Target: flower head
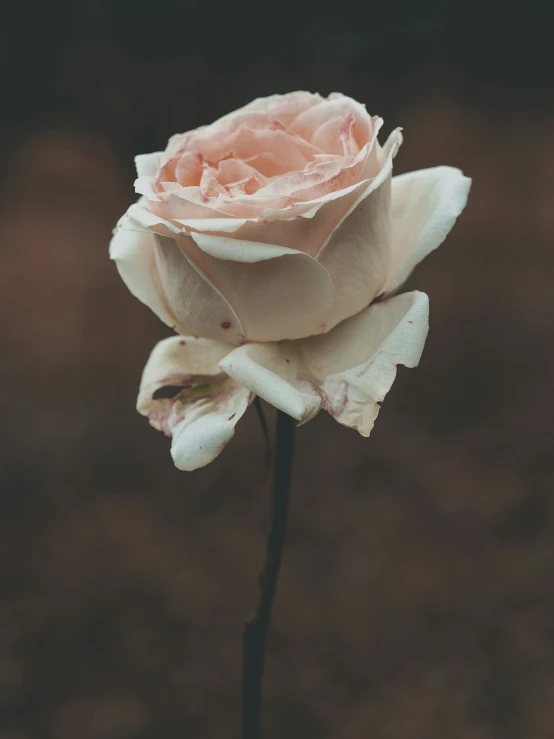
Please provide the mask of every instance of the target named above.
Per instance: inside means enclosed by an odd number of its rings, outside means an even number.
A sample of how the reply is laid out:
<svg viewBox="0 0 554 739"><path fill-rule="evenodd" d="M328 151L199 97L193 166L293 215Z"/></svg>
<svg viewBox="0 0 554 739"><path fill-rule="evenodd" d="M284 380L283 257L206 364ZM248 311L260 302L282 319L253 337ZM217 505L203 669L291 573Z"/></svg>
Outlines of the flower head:
<svg viewBox="0 0 554 739"><path fill-rule="evenodd" d="M383 120L369 115L363 105L338 93L325 98L304 91L258 99L212 124L171 138L165 151L137 157L136 191L142 196L119 221L109 251L129 289L184 338L167 339L155 348L144 372L138 409L150 417L151 424L173 436L172 454L181 469L194 469L212 460L232 437L235 425L255 393L303 423L324 408L341 423L368 435L382 400L394 380L397 365L416 366L423 348L428 328L428 297L417 292L391 297L419 261L442 242L465 206L471 181L455 168L440 167L392 177L392 161L403 140L397 128L382 147L377 138Z"/></svg>

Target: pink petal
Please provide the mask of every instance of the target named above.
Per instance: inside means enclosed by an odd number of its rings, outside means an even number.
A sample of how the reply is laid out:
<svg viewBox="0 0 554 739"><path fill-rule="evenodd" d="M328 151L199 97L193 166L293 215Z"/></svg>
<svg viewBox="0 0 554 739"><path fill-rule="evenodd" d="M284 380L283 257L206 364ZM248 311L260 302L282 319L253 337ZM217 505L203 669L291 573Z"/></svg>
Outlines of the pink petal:
<svg viewBox="0 0 554 739"><path fill-rule="evenodd" d="M324 100L317 105L308 109L296 117L290 128L308 140L317 145L315 137L319 129L326 124L331 118L338 118L343 121L352 117L354 121L354 137L359 149L372 139L372 126L371 119L364 106L351 98L341 95L332 95L328 100ZM331 154L340 152L331 150Z"/></svg>

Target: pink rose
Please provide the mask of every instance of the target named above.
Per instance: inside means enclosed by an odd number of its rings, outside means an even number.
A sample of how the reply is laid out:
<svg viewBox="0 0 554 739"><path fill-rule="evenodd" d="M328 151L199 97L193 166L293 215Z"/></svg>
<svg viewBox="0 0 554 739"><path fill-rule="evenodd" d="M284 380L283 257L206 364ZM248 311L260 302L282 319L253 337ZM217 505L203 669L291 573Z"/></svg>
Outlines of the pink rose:
<svg viewBox="0 0 554 739"><path fill-rule="evenodd" d="M138 407L173 438L173 454L179 467L190 469L210 461L233 435L234 425L255 393L302 421L310 418L323 407L340 421L368 435L381 399L394 380L396 363L417 364L427 331L427 297L417 292L368 307L394 292L418 262L443 241L466 202L470 181L454 168L441 167L392 178L392 161L403 140L397 128L382 147L376 139L383 120L369 116L364 106L345 96L297 92L259 99L212 124L171 138L165 152L138 156L135 189L142 196L119 221L109 250L130 291L187 340L168 339L156 348L144 376ZM227 421L205 431L207 407L229 410L233 397L238 405ZM203 396L191 391L190 377L204 378L191 386L210 386ZM160 397L160 387L185 388L173 397ZM356 372L372 387L360 390ZM215 353L207 350L206 340L214 340ZM385 345L386 357L376 360Z"/></svg>

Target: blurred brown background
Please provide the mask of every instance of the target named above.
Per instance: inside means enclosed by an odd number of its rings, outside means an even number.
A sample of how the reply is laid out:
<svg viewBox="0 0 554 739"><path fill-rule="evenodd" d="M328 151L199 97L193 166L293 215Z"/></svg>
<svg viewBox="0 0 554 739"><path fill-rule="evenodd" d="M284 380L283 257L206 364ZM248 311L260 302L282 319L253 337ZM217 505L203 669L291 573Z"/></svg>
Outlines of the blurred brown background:
<svg viewBox="0 0 554 739"><path fill-rule="evenodd" d="M263 544L267 491L262 489L263 448L253 410L239 426L236 439L210 468L186 475L173 468L166 439L134 412L140 372L154 343L168 332L125 288L107 254L111 228L134 198L132 156L164 147L169 135L210 121L260 95L299 89L350 93L406 133L396 171L442 164L458 165L475 180L468 207L447 243L420 266L408 283L431 296L432 328L419 370L400 372L369 441L321 416L299 431L289 538L269 647L265 713L268 739L549 739L554 738L554 289L554 116L551 53L552 6L545 3L448 2L343 3L282 0L277 4L76 0L64 3L12 3L2 9L0 152L1 491L0 509L0 739L225 739L238 737L240 630L252 600Z"/></svg>

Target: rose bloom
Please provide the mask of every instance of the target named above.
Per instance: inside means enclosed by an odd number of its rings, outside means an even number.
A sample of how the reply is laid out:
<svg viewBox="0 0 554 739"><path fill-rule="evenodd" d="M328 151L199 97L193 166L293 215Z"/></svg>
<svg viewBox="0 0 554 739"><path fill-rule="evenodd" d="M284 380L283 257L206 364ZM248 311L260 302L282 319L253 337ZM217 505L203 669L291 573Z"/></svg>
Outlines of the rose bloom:
<svg viewBox="0 0 554 739"><path fill-rule="evenodd" d="M136 190L141 197L118 222L109 251L130 291L179 334L157 344L145 368L137 408L172 439L172 456L179 469L193 470L213 460L233 436L236 423L256 395L304 423L323 408L341 423L368 436L382 401L394 381L398 363L410 367L418 364L428 329L428 299L424 293L413 292L391 297L417 264L443 241L466 204L470 182L459 170L443 166L392 177L393 160L403 140L397 128L382 146L377 139L383 120L369 115L363 105L339 93L326 98L305 91L259 99L211 124L171 138L165 151L136 157Z"/></svg>

